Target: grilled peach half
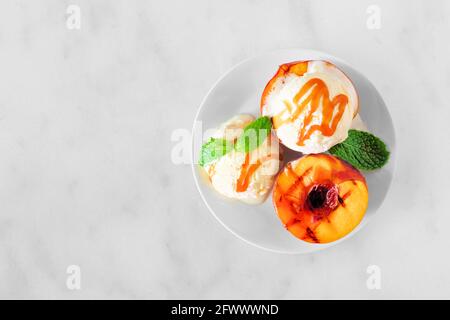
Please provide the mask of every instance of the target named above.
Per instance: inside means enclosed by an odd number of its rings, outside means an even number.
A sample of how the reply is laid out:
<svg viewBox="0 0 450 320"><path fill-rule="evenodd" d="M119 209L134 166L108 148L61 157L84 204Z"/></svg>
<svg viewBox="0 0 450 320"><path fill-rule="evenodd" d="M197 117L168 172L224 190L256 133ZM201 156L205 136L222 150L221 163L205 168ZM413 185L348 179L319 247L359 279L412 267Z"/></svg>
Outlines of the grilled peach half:
<svg viewBox="0 0 450 320"><path fill-rule="evenodd" d="M302 157L287 164L276 180L273 195L273 201L277 214L287 230L299 239L312 243L327 243L335 241L350 233L360 222L364 216L368 205L368 189L364 176L356 169L346 162L328 154L310 154Z"/></svg>

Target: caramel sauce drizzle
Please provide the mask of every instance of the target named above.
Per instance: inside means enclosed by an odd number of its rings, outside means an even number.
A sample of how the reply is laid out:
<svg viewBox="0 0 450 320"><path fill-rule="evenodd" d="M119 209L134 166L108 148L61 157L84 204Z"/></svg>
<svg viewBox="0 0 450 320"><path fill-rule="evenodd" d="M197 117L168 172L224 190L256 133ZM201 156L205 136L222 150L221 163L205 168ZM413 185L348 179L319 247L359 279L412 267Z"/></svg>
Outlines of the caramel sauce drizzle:
<svg viewBox="0 0 450 320"><path fill-rule="evenodd" d="M316 78L308 80L294 97L293 101L297 107L294 109L289 101L284 101L286 109L274 116L274 124L278 127L286 123L294 122L305 110L310 103L311 108L305 116L302 127L299 133L297 144L302 147L305 141L316 131L321 131L324 136L329 136L333 135L348 103L348 97L343 94L336 95L331 101L330 99L328 87L323 80ZM322 124L311 125L308 129L308 127L312 123L314 112L322 105ZM281 116L288 111L289 116L286 120L281 120ZM334 115L336 107L338 112Z"/></svg>
<svg viewBox="0 0 450 320"><path fill-rule="evenodd" d="M261 163L260 159L255 163L251 164L250 161L250 153L246 153L246 156L244 164L242 166L239 178L238 178L236 186L236 192L242 192L246 191L249 185L250 179L254 172L260 167Z"/></svg>

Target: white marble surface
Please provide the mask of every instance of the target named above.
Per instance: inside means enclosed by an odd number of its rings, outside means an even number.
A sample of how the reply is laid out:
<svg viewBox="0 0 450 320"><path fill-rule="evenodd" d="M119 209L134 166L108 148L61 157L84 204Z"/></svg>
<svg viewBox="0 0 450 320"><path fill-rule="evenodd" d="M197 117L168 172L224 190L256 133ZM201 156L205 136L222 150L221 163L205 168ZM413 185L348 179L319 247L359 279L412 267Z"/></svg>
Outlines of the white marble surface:
<svg viewBox="0 0 450 320"><path fill-rule="evenodd" d="M0 298L333 298L450 298L450 259L449 255L450 137L448 92L450 87L450 3L444 0L424 1L241 1L90 1L84 0L1 1L0 8ZM343 58L367 76L377 87L391 111L397 134L397 171L390 193L376 218L352 239L330 249L310 255L290 256L265 252L236 239L214 220L199 197L188 165L173 165L170 160L172 130L179 128L190 129L198 106L210 87L221 74L242 59L271 50L298 47L322 50ZM82 289L71 291L66 286L66 267L73 264L80 265L82 273ZM81 30L66 29L66 8L71 3L81 7ZM373 264L378 265L382 273L382 290L368 290L366 267ZM381 7L381 30L368 30L366 9L371 3Z"/></svg>

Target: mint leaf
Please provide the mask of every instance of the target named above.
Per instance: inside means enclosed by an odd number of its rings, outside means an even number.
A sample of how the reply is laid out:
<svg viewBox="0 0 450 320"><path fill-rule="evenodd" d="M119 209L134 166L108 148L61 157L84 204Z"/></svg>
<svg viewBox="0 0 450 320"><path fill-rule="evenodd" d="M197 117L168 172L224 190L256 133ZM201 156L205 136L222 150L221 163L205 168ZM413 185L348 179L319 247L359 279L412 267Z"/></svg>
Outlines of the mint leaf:
<svg viewBox="0 0 450 320"><path fill-rule="evenodd" d="M241 136L237 140L234 147L236 151L245 153L250 152L259 147L265 140L270 133L272 124L270 118L266 116L264 116L257 119L245 127L243 132Z"/></svg>
<svg viewBox="0 0 450 320"><path fill-rule="evenodd" d="M199 165L202 166L219 158L226 154L232 150L232 142L224 139L209 138L211 139L209 141L202 145L200 158L199 161Z"/></svg>
<svg viewBox="0 0 450 320"><path fill-rule="evenodd" d="M269 117L260 117L245 127L242 134L238 138L234 146L234 149L239 152L249 152L255 149L261 145L270 133L271 129L271 121ZM210 140L202 145L199 163L200 167L206 164L218 159L233 150L233 142L222 138L210 138Z"/></svg>
<svg viewBox="0 0 450 320"><path fill-rule="evenodd" d="M358 169L365 170L373 170L381 168L387 163L390 154L385 144L382 140L370 133L353 129L349 130L347 139L341 143L334 146L329 150L330 153L348 162Z"/></svg>

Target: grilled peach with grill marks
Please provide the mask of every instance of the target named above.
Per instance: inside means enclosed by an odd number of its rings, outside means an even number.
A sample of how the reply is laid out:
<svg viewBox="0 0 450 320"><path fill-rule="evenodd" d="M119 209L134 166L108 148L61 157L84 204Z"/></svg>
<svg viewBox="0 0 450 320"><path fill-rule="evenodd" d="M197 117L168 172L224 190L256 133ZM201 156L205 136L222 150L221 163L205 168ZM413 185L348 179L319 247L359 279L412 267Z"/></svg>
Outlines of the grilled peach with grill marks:
<svg viewBox="0 0 450 320"><path fill-rule="evenodd" d="M361 221L366 211L368 204L368 189L364 176L356 169L346 162L328 154L310 154L288 163L277 178L273 193L273 200L276 211L281 221L289 232L301 240L313 243L327 243L335 241L350 233Z"/></svg>

